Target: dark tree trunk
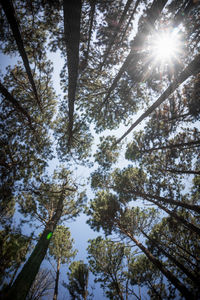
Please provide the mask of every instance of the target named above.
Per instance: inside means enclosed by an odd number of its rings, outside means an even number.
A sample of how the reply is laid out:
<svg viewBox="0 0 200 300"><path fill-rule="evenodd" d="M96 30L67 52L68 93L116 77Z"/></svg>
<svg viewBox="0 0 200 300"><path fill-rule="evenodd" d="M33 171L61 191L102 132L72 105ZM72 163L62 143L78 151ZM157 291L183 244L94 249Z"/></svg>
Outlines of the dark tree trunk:
<svg viewBox="0 0 200 300"><path fill-rule="evenodd" d="M169 270L165 268L163 264L155 257L152 254L149 250L132 235L128 232L118 223L118 226L122 233L123 233L131 239L148 258L162 273L180 292L187 300L195 299L193 294L182 284L180 280L173 275Z"/></svg>
<svg viewBox="0 0 200 300"><path fill-rule="evenodd" d="M67 50L67 55L68 77L68 104L69 114L68 137L68 144L70 149L70 145L72 138L73 132L74 112L74 106L76 90L78 77L79 57L80 30L81 6L81 0L63 0L64 16L64 34Z"/></svg>
<svg viewBox="0 0 200 300"><path fill-rule="evenodd" d="M151 238L141 229L140 230L145 237L160 251L173 263L187 276L190 280L194 282L197 286L198 288L200 285L200 280L192 273L182 264L178 261L177 261L175 257L174 257L166 251L165 250L162 246L162 244L156 240L155 240ZM164 246L165 248L165 245Z"/></svg>
<svg viewBox="0 0 200 300"><path fill-rule="evenodd" d="M85 58L86 62L85 63L85 67L87 64L87 62L90 49L90 45L92 33L93 22L94 20L95 8L96 0L90 0L91 11L90 12L90 24L89 28L88 41L87 50Z"/></svg>
<svg viewBox="0 0 200 300"><path fill-rule="evenodd" d="M188 78L192 75L196 75L200 70L200 54L195 57L195 58L184 70L173 82L164 92L147 110L147 111L142 114L130 127L116 142L116 144L121 142L133 129L147 117L160 105L170 96L170 94L174 92L176 88Z"/></svg>
<svg viewBox="0 0 200 300"><path fill-rule="evenodd" d="M161 146L148 149L140 151L141 154L142 152L142 154L151 152L161 150L166 150L170 149L179 148L179 149L183 147L184 147L183 149L193 148L192 147L192 146L196 147L200 146L200 140L196 140L198 141L192 141L184 143L170 144L165 146Z"/></svg>
<svg viewBox="0 0 200 300"><path fill-rule="evenodd" d="M200 175L200 171L184 170L180 170L168 168L166 169L156 169L163 172L168 172L176 174L183 174L196 175Z"/></svg>
<svg viewBox="0 0 200 300"><path fill-rule="evenodd" d="M156 205L168 214L173 218L193 232L199 235L200 237L200 228L197 227L191 223L190 223L182 217L177 215L174 211L171 211L162 205L158 202L151 199L146 199L146 200L155 204Z"/></svg>
<svg viewBox="0 0 200 300"><path fill-rule="evenodd" d="M141 0L137 0L135 4L135 6L133 10L126 26L120 41L120 45L122 43L126 34L126 32L132 20L134 15Z"/></svg>
<svg viewBox="0 0 200 300"><path fill-rule="evenodd" d="M11 103L12 103L13 106L20 112L25 116L28 121L29 125L30 126L31 130L35 130L34 129L32 125L32 121L30 115L28 113L20 104L9 92L1 83L0 81L0 90L1 94L5 97L5 99Z"/></svg>
<svg viewBox="0 0 200 300"><path fill-rule="evenodd" d="M19 27L18 22L15 16L15 11L12 2L12 0L0 0L1 3L11 29L17 45L20 55L22 58L30 84L31 84L36 100L40 109L42 110L41 104L38 96L37 91L32 74L28 59L24 46Z"/></svg>
<svg viewBox="0 0 200 300"><path fill-rule="evenodd" d="M155 195L148 194L138 191L131 191L132 194L142 197L147 200L151 199L155 199L159 201L161 201L168 204L179 206L184 208L189 209L195 212L200 213L200 207L199 205L195 205L186 203L180 201L176 201L172 199L167 198Z"/></svg>
<svg viewBox="0 0 200 300"><path fill-rule="evenodd" d="M57 300L58 298L58 288L59 282L60 268L60 259L58 259L57 264L56 278L55 282L55 286L53 300Z"/></svg>
<svg viewBox="0 0 200 300"><path fill-rule="evenodd" d="M18 271L20 267L21 263L20 263L16 266L15 270L12 275L11 279L9 283L9 288L12 286L13 282Z"/></svg>
<svg viewBox="0 0 200 300"><path fill-rule="evenodd" d="M45 256L51 239L47 237L49 233L53 233L62 215L63 205L63 198L61 197L58 203L57 209L53 217L48 223L45 228L39 240L27 262L24 265L21 271L17 277L12 287L8 293L4 298L5 299L14 300L12 299L19 300L25 300L31 286L39 270L41 264Z"/></svg>

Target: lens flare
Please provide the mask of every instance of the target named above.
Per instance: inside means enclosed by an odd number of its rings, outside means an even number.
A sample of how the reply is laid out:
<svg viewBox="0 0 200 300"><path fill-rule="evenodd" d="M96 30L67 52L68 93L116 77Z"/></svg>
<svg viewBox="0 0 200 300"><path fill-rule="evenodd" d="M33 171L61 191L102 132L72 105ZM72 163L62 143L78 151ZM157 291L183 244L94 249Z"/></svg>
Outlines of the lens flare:
<svg viewBox="0 0 200 300"><path fill-rule="evenodd" d="M163 32L159 34L157 34L155 35L152 47L152 54L155 60L159 62L166 62L166 63L174 59L174 58L177 59L181 49L180 44L180 40L178 34L175 33L177 32Z"/></svg>

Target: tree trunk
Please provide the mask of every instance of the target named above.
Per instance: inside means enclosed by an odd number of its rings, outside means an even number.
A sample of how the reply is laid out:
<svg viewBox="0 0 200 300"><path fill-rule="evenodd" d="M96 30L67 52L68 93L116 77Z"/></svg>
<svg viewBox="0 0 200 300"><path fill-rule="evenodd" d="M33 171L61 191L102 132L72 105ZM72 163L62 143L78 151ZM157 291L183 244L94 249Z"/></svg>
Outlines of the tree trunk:
<svg viewBox="0 0 200 300"><path fill-rule="evenodd" d="M11 279L9 283L9 287L11 287L15 278L16 275L20 267L21 263L20 263L16 266L15 270L12 275Z"/></svg>
<svg viewBox="0 0 200 300"><path fill-rule="evenodd" d="M121 45L123 41L126 34L126 32L131 22L136 11L139 4L140 0L137 0L135 4L135 6L133 10L126 26L121 38L120 43Z"/></svg>
<svg viewBox="0 0 200 300"><path fill-rule="evenodd" d="M145 237L160 251L173 263L187 276L190 280L194 282L197 286L198 288L200 285L200 280L196 277L195 277L193 273L192 273L182 264L174 257L166 251L165 252L164 248L163 248L161 243L151 238L141 229L140 230ZM165 245L164 246L165 248Z"/></svg>
<svg viewBox="0 0 200 300"><path fill-rule="evenodd" d="M179 206L184 208L189 209L195 212L200 213L200 206L198 205L194 205L171 199L155 195L152 195L140 192L141 191L131 191L133 194L144 198L145 199L149 201L149 197L151 199L155 199L159 201L161 201L168 204Z"/></svg>
<svg viewBox="0 0 200 300"><path fill-rule="evenodd" d="M121 142L133 129L147 117L160 105L176 90L176 88L188 78L192 75L196 75L200 70L200 54L195 57L195 58L184 70L178 77L178 78L174 80L164 92L147 110L147 111L142 114L130 127L116 142L115 144L117 144Z"/></svg>
<svg viewBox="0 0 200 300"><path fill-rule="evenodd" d="M159 203L158 202L151 199L145 199L148 201L153 203L159 207L163 210L173 218L177 220L178 222L182 224L190 230L195 233L199 235L200 237L200 228L199 228L194 225L190 223L182 217L177 215L174 211L170 211L170 210L163 206Z"/></svg>
<svg viewBox="0 0 200 300"><path fill-rule="evenodd" d="M89 276L89 272L87 272L86 285L85 283L84 289L85 287L84 294L84 300L87 300L88 292L88 284L89 280L88 282Z"/></svg>
<svg viewBox="0 0 200 300"><path fill-rule="evenodd" d="M56 277L55 286L53 300L57 300L58 296L58 288L59 282L60 268L60 257L57 261L57 266Z"/></svg>
<svg viewBox="0 0 200 300"><path fill-rule="evenodd" d="M166 169L156 169L159 171L164 172L168 172L176 174L183 174L200 175L200 171L184 170L180 170L168 168Z"/></svg>
<svg viewBox="0 0 200 300"><path fill-rule="evenodd" d="M78 75L79 59L79 53L80 33L80 29L81 7L81 0L63 0L64 18L64 34L67 50L67 55L68 77L68 104L69 114L68 137L68 142L69 148L71 143L74 117L74 108L75 96L77 84Z"/></svg>
<svg viewBox="0 0 200 300"><path fill-rule="evenodd" d="M50 242L50 238L47 238L49 234L54 232L58 222L62 216L63 206L63 197L61 197L58 203L57 210L52 218L47 224L39 240L27 262L24 265L21 271L17 277L12 287L4 299L8 300L25 300L31 286L39 270L41 264L45 256Z"/></svg>
<svg viewBox="0 0 200 300"><path fill-rule="evenodd" d="M24 45L23 42L19 28L17 20L15 16L15 12L14 7L12 3L12 0L0 0L1 3L7 19L10 26L17 45L20 55L22 58L26 72L28 76L29 81L32 87L37 103L40 109L42 110L41 104L38 96L37 91L32 74L27 55L25 51Z"/></svg>
<svg viewBox="0 0 200 300"><path fill-rule="evenodd" d="M91 38L92 34L93 21L94 21L95 8L96 0L90 0L91 11L90 12L90 22L89 29L88 40L87 51L85 57L86 63L85 61L85 66L86 68L89 53L90 47Z"/></svg>
<svg viewBox="0 0 200 300"><path fill-rule="evenodd" d="M28 113L21 105L9 92L1 83L0 81L0 91L1 93L6 99L8 101L20 112L25 116L28 121L29 125L31 129L31 130L35 130L34 129L32 125L32 121L30 115Z"/></svg>
<svg viewBox="0 0 200 300"><path fill-rule="evenodd" d="M169 144L170 145L156 147L144 150L141 150L140 153L142 154L151 152L159 150L164 150L178 148L187 147L183 149L187 149L192 147L190 146L198 147L196 146L200 146L200 140L196 140L198 141L192 141L185 143Z"/></svg>
<svg viewBox="0 0 200 300"><path fill-rule="evenodd" d="M162 273L180 292L187 300L195 299L193 294L180 282L178 278L177 278L167 269L164 266L157 258L153 256L151 252L145 247L132 235L128 232L118 223L118 226L122 233L123 233L131 239L142 251L148 258Z"/></svg>

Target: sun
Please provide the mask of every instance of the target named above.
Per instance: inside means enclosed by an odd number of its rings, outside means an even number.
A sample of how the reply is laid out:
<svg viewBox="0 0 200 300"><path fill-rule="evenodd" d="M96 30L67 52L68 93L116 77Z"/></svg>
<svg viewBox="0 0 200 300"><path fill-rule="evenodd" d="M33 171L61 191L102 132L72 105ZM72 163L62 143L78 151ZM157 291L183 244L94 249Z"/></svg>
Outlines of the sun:
<svg viewBox="0 0 200 300"><path fill-rule="evenodd" d="M159 38L158 39L155 43L155 56L159 59L164 60L168 59L174 55L176 54L176 45L175 40L168 36L164 36Z"/></svg>
<svg viewBox="0 0 200 300"><path fill-rule="evenodd" d="M174 32L163 32L158 34L154 35L152 45L152 52L151 54L155 61L164 63L168 63L174 59L178 59L181 49L179 36Z"/></svg>

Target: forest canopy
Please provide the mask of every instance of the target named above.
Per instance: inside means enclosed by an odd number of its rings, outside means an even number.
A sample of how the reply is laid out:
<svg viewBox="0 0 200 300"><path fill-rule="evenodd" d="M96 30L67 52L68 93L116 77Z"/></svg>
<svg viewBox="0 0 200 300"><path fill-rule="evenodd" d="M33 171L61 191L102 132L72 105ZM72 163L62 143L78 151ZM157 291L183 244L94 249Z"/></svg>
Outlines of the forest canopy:
<svg viewBox="0 0 200 300"><path fill-rule="evenodd" d="M102 290L104 299L200 299L200 293L200 66L200 2L196 0L44 0L0 0L0 53L3 65L0 75L0 212L1 219L0 238L0 298L9 300L48 299L97 299L98 292L93 292L93 285ZM76 259L77 252L83 249L74 249L74 239L70 231L70 224L79 221L84 214L87 219L87 228L96 232L96 239L88 238L87 255L81 260ZM58 70L60 74L59 83L54 78ZM83 228L80 221L78 229L81 236ZM78 176L84 168L85 176ZM48 265L48 270L43 267L45 260ZM64 284L59 277L65 277Z"/></svg>

